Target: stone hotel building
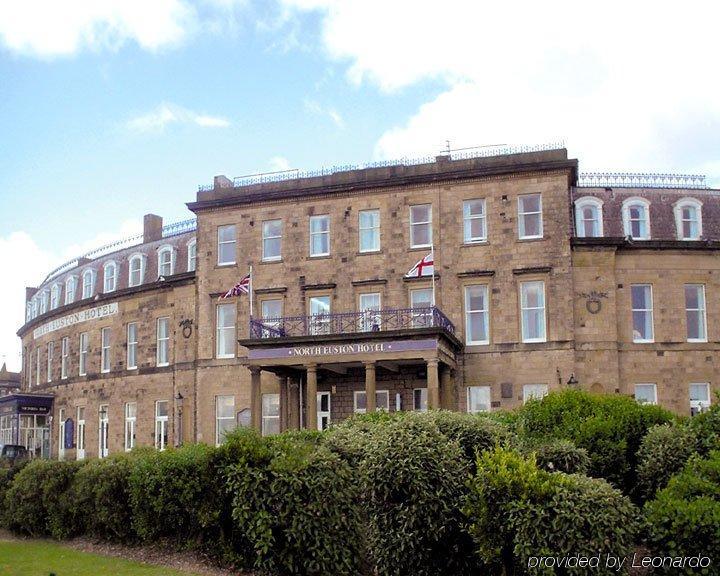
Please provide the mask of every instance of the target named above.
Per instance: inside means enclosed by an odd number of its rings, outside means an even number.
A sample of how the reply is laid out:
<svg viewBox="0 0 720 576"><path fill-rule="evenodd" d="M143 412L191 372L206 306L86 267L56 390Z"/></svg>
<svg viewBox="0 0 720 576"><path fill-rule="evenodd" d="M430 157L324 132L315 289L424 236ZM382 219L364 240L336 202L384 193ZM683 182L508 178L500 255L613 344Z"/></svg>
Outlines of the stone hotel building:
<svg viewBox="0 0 720 576"><path fill-rule="evenodd" d="M530 398L567 387L634 396L639 402L658 403L682 415L705 410L720 387L720 191L707 188L701 176L582 174L565 150L548 147L491 155L443 156L422 161L304 174L293 172L232 180L220 175L187 205L197 218L164 227L160 216L146 215L143 235L87 254L50 273L40 286L27 289L26 323L19 329L24 358L20 390L0 398L0 443L25 443L38 456L72 459L104 456L143 444L163 448L185 442L221 443L226 430L249 425L267 434L294 428L324 428L355 413L440 408L473 412L514 408ZM252 270L251 292L223 297ZM424 259L420 272L408 277L407 272Z"/></svg>

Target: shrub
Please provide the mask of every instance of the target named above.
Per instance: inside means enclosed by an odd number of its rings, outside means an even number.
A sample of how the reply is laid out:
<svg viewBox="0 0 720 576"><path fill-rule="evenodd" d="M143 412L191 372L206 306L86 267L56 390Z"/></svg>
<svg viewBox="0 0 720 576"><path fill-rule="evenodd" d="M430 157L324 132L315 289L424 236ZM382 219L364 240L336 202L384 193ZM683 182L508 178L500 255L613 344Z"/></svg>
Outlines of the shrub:
<svg viewBox="0 0 720 576"><path fill-rule="evenodd" d="M702 455L708 455L712 450L716 450L720 443L720 394L716 403L711 406L710 409L692 418L689 424L691 428L695 433L697 440L697 451Z"/></svg>
<svg viewBox="0 0 720 576"><path fill-rule="evenodd" d="M11 530L33 536L42 536L49 535L58 540L77 534L79 528L74 524L73 501L68 495L69 489L75 474L84 463L42 460L35 460L23 468L15 477L5 496L6 516L8 525Z"/></svg>
<svg viewBox="0 0 720 576"><path fill-rule="evenodd" d="M12 466L0 466L0 527L7 527L8 523L6 516L6 511L5 496L11 485L16 475L27 465L27 460Z"/></svg>
<svg viewBox="0 0 720 576"><path fill-rule="evenodd" d="M269 438L262 438L251 430L242 430L229 436L226 449L234 461L226 470L227 483L232 495L232 516L237 532L245 536L253 566L265 572L284 574L315 575L329 574L348 575L358 574L361 557L359 486L355 473L348 464L325 447L316 445L315 438L296 434L284 434Z"/></svg>
<svg viewBox="0 0 720 576"><path fill-rule="evenodd" d="M664 488L672 476L682 470L688 460L696 450L697 440L694 429L686 425L661 425L651 428L643 439L637 455L638 460L637 473L637 493L642 501L652 498L658 490Z"/></svg>
<svg viewBox="0 0 720 576"><path fill-rule="evenodd" d="M363 483L363 498L368 521L368 541L370 558L378 574L395 576L406 575L420 576L442 574L463 574L471 569L471 541L462 528L464 520L460 508L467 491L468 467L458 442L447 438L429 418L408 416L386 423L377 433L368 435L366 455L360 466L360 473Z"/></svg>
<svg viewBox="0 0 720 576"><path fill-rule="evenodd" d="M577 447L572 441L556 439L533 445L525 450L534 452L536 461L538 467L549 472L561 472L569 474L586 474L589 468L590 462L587 450Z"/></svg>
<svg viewBox="0 0 720 576"><path fill-rule="evenodd" d="M658 555L676 557L686 557L701 556L708 557L715 563L720 556L720 451L714 451L705 460L696 455L690 460L681 473L672 478L666 488L659 491L655 499L645 504L646 515L649 525L648 544ZM705 574L716 574L716 568L712 565L708 569L667 567L664 573Z"/></svg>
<svg viewBox="0 0 720 576"><path fill-rule="evenodd" d="M139 539L147 541L162 538L174 538L189 545L198 544L203 537L210 538L216 534L220 503L217 488L218 483L213 465L213 448L202 444L197 444L159 452L142 453L134 458L129 477L129 489L133 528Z"/></svg>

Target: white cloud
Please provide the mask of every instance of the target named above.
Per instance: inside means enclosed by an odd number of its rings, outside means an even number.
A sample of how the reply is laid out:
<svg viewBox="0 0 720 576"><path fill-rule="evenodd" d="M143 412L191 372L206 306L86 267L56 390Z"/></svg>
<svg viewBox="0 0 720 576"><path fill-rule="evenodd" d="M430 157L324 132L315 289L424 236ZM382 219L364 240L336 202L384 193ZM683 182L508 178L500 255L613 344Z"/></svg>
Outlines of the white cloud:
<svg viewBox="0 0 720 576"><path fill-rule="evenodd" d="M226 118L201 114L180 106L170 103L162 103L154 110L148 113L136 116L126 121L125 126L129 131L142 133L151 132L161 132L168 126L172 124L187 124L194 125L205 128L225 128L230 126L230 122Z"/></svg>
<svg viewBox="0 0 720 576"><path fill-rule="evenodd" d="M116 50L128 42L134 42L142 48L153 51L180 43L195 26L197 18L196 10L185 0L80 0L65 1L55 0L8 0L0 3L0 41L14 52L41 57L69 56L85 48L97 50L107 49Z"/></svg>
<svg viewBox="0 0 720 576"><path fill-rule="evenodd" d="M324 107L315 100L307 99L304 102L305 111L315 115L324 116L331 120L334 125L339 129L344 129L345 125L344 119L336 109L332 107Z"/></svg>
<svg viewBox="0 0 720 576"><path fill-rule="evenodd" d="M274 172L287 171L291 169L290 162L284 157L280 156L276 156L271 158L269 162L270 170Z"/></svg>
<svg viewBox="0 0 720 576"><path fill-rule="evenodd" d="M707 0L694 0L681 7L667 0L654 1L586 3L564 0L546 3L529 0L506 2L479 2L475 0L450 0L443 3L330 0L282 0L287 9L318 12L322 19L322 44L330 60L346 64L348 79L355 84L370 83L391 94L426 81L438 83L444 91L421 106L406 123L391 128L378 140L376 155L383 158L435 153L447 138L456 147L495 143L535 143L565 138L572 154L579 156L582 169L690 171L718 167L713 161L720 146L720 75L713 74L718 53L714 29L720 15L720 4Z"/></svg>
<svg viewBox="0 0 720 576"><path fill-rule="evenodd" d="M8 275L0 285L0 366L5 360L9 370L18 371L21 367L21 342L15 333L25 322L25 286L38 286L51 270L63 263L89 251L110 243L132 236L142 232L142 223L138 220L127 220L114 232L103 233L80 244L73 244L54 251L45 250L38 246L31 236L24 232L13 232L5 236L0 236L0 264L6 270L13 270L13 274Z"/></svg>

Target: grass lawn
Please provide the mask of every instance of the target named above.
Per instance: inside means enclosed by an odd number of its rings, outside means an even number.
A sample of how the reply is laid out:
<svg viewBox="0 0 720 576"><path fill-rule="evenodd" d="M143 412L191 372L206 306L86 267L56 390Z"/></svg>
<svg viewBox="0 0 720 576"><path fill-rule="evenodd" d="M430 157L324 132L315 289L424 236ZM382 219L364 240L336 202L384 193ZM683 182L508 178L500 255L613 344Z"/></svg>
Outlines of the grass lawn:
<svg viewBox="0 0 720 576"><path fill-rule="evenodd" d="M137 563L132 561L76 551L50 542L0 542L0 576L48 576L52 573L56 576L99 576L103 575L118 576L187 576L193 573Z"/></svg>

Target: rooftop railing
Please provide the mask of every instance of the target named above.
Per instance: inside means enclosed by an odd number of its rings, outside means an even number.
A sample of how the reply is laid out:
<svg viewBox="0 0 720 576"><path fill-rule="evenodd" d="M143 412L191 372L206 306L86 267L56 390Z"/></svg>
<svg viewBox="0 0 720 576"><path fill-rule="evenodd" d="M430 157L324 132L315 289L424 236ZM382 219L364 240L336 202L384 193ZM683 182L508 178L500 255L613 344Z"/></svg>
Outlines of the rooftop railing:
<svg viewBox="0 0 720 576"><path fill-rule="evenodd" d="M250 339L268 339L303 336L366 333L434 327L443 329L451 334L455 333L454 324L436 306L397 309L367 310L359 312L338 313L259 319L250 319Z"/></svg>
<svg viewBox="0 0 720 576"><path fill-rule="evenodd" d="M637 188L668 188L691 189L708 189L705 175L646 173L623 173L603 172L601 173L583 173L579 174L577 185L579 187Z"/></svg>

